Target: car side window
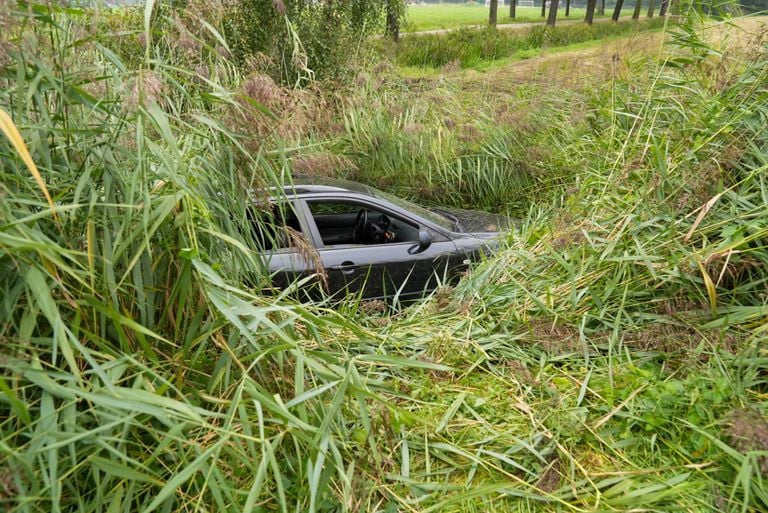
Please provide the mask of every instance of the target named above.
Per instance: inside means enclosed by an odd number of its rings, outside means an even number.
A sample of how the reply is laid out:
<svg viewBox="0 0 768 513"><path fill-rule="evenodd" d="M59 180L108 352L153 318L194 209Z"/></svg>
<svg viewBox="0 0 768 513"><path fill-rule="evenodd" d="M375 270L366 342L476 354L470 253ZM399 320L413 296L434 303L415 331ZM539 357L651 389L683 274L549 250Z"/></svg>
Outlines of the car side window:
<svg viewBox="0 0 768 513"><path fill-rule="evenodd" d="M288 202L271 203L267 211L254 208L247 210L254 238L260 249L268 251L272 251L294 248L305 245L307 238L303 232L297 215L292 203Z"/></svg>
<svg viewBox="0 0 768 513"><path fill-rule="evenodd" d="M325 246L350 245L373 245L419 241L419 226L374 208L367 204L350 201L328 200L314 200L307 203L322 240Z"/></svg>

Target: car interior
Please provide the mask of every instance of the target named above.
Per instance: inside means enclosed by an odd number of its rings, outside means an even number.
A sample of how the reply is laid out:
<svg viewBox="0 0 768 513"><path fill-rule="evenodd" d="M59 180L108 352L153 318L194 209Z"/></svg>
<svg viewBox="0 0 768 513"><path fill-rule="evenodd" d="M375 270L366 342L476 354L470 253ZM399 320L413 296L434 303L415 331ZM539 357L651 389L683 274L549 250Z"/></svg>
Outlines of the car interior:
<svg viewBox="0 0 768 513"><path fill-rule="evenodd" d="M325 246L357 244L369 245L417 241L419 240L419 230L417 226L379 211L369 208L365 205L351 202L309 201L309 207L323 242Z"/></svg>

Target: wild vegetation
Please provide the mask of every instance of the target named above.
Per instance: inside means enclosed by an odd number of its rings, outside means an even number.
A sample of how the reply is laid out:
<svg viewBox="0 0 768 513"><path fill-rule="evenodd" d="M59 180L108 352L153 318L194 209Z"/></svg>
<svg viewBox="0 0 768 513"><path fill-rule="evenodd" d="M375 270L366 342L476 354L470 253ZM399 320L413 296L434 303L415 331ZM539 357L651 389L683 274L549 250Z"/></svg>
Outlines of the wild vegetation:
<svg viewBox="0 0 768 513"><path fill-rule="evenodd" d="M480 63L509 57L517 53L536 49L566 46L587 41L628 34L639 31L657 29L665 26L665 20L659 18L638 23L630 21L611 23L567 25L555 27L535 26L528 29L511 31L466 29L457 30L444 34L425 35L405 38L396 48L396 62L403 66L440 67L453 62L463 67L473 67Z"/></svg>
<svg viewBox="0 0 768 513"><path fill-rule="evenodd" d="M302 90L280 85L257 65L237 62L221 27L193 6L177 13L149 2L137 32L109 32L91 11L3 2L0 8L0 291L0 509L17 512L90 511L761 511L767 509L768 426L766 333L768 48L762 21L703 26L694 18L664 34L635 35L602 47L479 72L447 65L436 75L404 78L390 62L369 63L350 83L307 82ZM266 283L245 206L264 204L264 186L289 181L291 172L345 176L392 188L419 201L510 211L520 218L499 254L477 267L457 285L405 309L351 300L334 308L261 293ZM157 31L157 25L196 29Z"/></svg>
<svg viewBox="0 0 768 513"><path fill-rule="evenodd" d="M283 82L300 85L315 78L319 79L334 78L343 73L352 57L359 53L368 36L379 31L393 31L396 38L399 27L399 20L405 9L405 0L347 0L339 2L310 2L303 0L236 0L227 10L227 14L221 18L224 35L234 51L234 58L242 65L254 60Z"/></svg>

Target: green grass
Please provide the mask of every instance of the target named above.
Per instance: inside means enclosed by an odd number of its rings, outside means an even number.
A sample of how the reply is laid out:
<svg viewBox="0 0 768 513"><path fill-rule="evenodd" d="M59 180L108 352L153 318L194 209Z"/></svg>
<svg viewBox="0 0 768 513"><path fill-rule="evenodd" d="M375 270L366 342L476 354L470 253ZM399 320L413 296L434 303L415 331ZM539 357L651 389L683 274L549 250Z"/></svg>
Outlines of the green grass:
<svg viewBox="0 0 768 513"><path fill-rule="evenodd" d="M476 68L495 60L504 59L519 53L543 48L566 46L576 43L620 35L630 34L645 30L660 29L667 21L661 17L651 20L643 20L639 23L628 21L600 24L589 26L582 24L551 27L536 26L517 31L497 31L485 29L463 29L440 34L426 34L405 38L395 47L395 59L398 65L405 66L439 67L452 63L457 64L463 68Z"/></svg>
<svg viewBox="0 0 768 513"><path fill-rule="evenodd" d="M3 45L0 82L0 146L0 510L22 513L171 512L392 512L763 511L767 509L768 424L765 284L768 280L768 133L768 68L763 48L713 48L694 24L683 24L661 55L611 59L618 72L581 88L564 88L555 75L542 84L517 82L470 107L478 83L386 81L385 73L320 92L269 89L263 77L244 77L219 50L220 33L200 24L198 52L182 54L174 34L151 31L161 13L147 11L146 51L127 63L108 47L122 43L113 35L90 32L91 13L45 5L21 6L2 35L22 44ZM391 181L392 189L427 194L429 201L490 207L506 201L522 215L495 255L477 266L458 284L404 309L349 300L340 305L306 304L264 293L266 277L248 215L298 162L320 148L346 160L365 182ZM322 129L323 118L294 135L267 130L286 119L298 126L301 101L337 112L344 125ZM272 101L272 116L242 96L248 91Z"/></svg>
<svg viewBox="0 0 768 513"><path fill-rule="evenodd" d="M609 42L614 42L628 36L617 35L615 36L609 36L602 39L570 44L565 46L554 47L543 49L532 49L522 50L514 53L508 57L491 61L483 61L467 69L485 73L505 68L515 63L535 58L554 54L565 53L592 48L599 47ZM397 71L400 76L411 79L437 78L445 74L444 68L413 66L398 66Z"/></svg>
<svg viewBox="0 0 768 513"><path fill-rule="evenodd" d="M405 30L409 32L433 30L450 29L469 26L484 25L488 24L488 9L483 5L447 5L413 5L408 7ZM518 7L516 20L510 19L507 5L499 8L498 23L503 24L522 22L532 22L543 21L540 12L540 7ZM558 20L583 20L586 10L582 8L572 8L569 17L565 18L565 10L564 5L558 10ZM622 10L622 18L632 16L632 10ZM606 12L609 17L612 12L606 5Z"/></svg>
<svg viewBox="0 0 768 513"><path fill-rule="evenodd" d="M483 62L471 68L477 71L484 72L502 68L519 61L526 60L545 55L564 53L599 47L608 43L617 41L628 36L623 35L609 35L600 39L596 39L570 44L563 46L549 47L545 49L530 49L517 52L506 58L492 61ZM411 73L415 76L418 70L423 70L426 68L412 68ZM664 27L651 28L647 31L660 31Z"/></svg>

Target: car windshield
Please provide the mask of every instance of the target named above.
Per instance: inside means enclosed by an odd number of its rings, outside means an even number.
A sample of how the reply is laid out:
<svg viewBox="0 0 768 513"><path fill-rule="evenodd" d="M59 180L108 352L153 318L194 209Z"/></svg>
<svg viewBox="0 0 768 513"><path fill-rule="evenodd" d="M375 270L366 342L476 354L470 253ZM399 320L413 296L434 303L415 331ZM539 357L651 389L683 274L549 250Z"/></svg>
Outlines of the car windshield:
<svg viewBox="0 0 768 513"><path fill-rule="evenodd" d="M455 223L442 215L403 199L392 195L371 187L368 187L374 196L388 201L402 208L422 217L427 220L447 230L452 231L456 229Z"/></svg>

